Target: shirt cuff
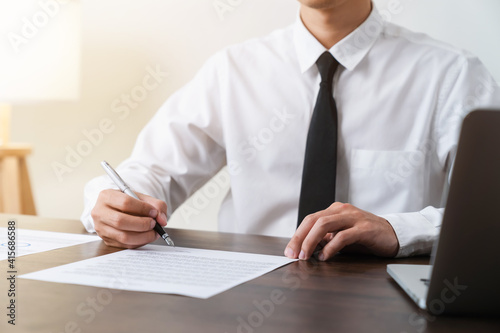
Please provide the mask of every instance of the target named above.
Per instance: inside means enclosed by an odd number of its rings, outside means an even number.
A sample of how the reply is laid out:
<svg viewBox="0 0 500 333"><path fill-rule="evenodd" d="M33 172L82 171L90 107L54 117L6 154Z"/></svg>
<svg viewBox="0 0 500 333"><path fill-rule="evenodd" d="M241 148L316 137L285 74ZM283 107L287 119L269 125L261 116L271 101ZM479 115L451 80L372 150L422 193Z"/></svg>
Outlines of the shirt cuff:
<svg viewBox="0 0 500 333"><path fill-rule="evenodd" d="M101 176L93 179L86 184L84 191L84 209L80 218L81 221L87 231L93 233L95 232L94 222L92 217L91 212L95 205L97 201L99 194L102 190L109 189L118 189L118 187L113 183L110 180L105 174Z"/></svg>
<svg viewBox="0 0 500 333"><path fill-rule="evenodd" d="M399 250L396 257L406 257L416 255L430 255L433 245L439 233L440 220L442 219L442 214L440 214L439 209L429 207L420 212L404 213L381 215L381 217L387 220L391 225L394 230L399 242Z"/></svg>

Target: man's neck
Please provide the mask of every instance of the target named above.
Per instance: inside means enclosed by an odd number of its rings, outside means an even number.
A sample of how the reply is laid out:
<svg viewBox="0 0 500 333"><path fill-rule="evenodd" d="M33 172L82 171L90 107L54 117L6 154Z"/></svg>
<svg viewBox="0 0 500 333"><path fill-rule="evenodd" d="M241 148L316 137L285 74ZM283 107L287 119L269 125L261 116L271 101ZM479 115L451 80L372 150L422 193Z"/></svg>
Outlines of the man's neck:
<svg viewBox="0 0 500 333"><path fill-rule="evenodd" d="M349 0L330 8L313 8L306 5L302 4L300 10L300 16L305 26L311 33L325 48L329 49L353 31L365 21L371 12L372 6L370 1L364 0Z"/></svg>

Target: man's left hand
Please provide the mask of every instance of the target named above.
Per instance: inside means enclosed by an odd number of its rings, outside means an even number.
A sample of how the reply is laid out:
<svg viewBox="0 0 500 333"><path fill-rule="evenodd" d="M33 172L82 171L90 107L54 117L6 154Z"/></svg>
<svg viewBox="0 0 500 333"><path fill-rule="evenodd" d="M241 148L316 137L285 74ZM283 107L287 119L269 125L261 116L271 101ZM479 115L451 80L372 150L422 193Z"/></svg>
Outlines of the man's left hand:
<svg viewBox="0 0 500 333"><path fill-rule="evenodd" d="M368 252L380 256L393 257L398 253L399 243L394 230L387 220L346 203L335 202L326 209L306 216L285 249L285 255L290 258L309 259L319 245L320 251L316 254L319 260L327 260L343 249L358 252Z"/></svg>

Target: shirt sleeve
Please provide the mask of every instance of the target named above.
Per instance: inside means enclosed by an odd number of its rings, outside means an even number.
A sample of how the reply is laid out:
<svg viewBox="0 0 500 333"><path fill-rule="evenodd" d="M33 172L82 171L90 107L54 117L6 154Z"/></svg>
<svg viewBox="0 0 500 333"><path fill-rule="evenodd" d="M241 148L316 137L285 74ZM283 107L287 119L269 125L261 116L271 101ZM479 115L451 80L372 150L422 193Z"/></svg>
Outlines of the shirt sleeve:
<svg viewBox="0 0 500 333"><path fill-rule="evenodd" d="M208 60L192 81L171 96L142 130L138 137L131 156L116 168L121 177L137 192L143 193L165 201L168 207L167 217L192 194L226 164L226 157L220 118L220 77L218 71L219 63L223 60L220 53ZM101 191L117 187L104 175L93 179L86 184L84 191L84 210L81 216L81 220L88 232L95 232L91 212Z"/></svg>
<svg viewBox="0 0 500 333"><path fill-rule="evenodd" d="M468 113L476 108L490 108L500 106L500 90L498 85L478 58L466 54L459 57L457 61L450 67L443 82L437 102L435 122L434 137L436 144L436 157L442 169L448 176L448 182L451 177L452 166L455 158L459 135L463 119ZM401 213L382 215L392 226L398 239L400 247L397 257L404 257L422 254L430 254L434 242L438 237L444 212L443 208L429 206L418 212Z"/></svg>

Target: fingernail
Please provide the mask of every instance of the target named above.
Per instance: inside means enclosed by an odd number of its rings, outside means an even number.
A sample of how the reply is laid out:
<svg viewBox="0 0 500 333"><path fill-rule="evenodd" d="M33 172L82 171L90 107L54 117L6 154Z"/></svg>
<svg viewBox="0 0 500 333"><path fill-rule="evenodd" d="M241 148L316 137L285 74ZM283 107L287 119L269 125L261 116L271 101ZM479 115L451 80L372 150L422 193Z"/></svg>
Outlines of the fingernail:
<svg viewBox="0 0 500 333"><path fill-rule="evenodd" d="M156 223L153 219L151 222L151 228L152 230L155 226Z"/></svg>
<svg viewBox="0 0 500 333"><path fill-rule="evenodd" d="M156 218L158 214L157 210L153 209L154 210L150 210L149 215L150 217L155 218Z"/></svg>
<svg viewBox="0 0 500 333"><path fill-rule="evenodd" d="M323 253L319 253L318 258L320 261L324 261L325 257Z"/></svg>
<svg viewBox="0 0 500 333"><path fill-rule="evenodd" d="M303 250L302 249L299 255L299 259L303 260L307 258L306 257L305 254Z"/></svg>
<svg viewBox="0 0 500 333"><path fill-rule="evenodd" d="M295 256L293 252L290 248L286 247L288 248L286 248L284 253L286 257L290 258L294 258Z"/></svg>
<svg viewBox="0 0 500 333"><path fill-rule="evenodd" d="M167 218L166 214L162 212L160 215L161 217L163 227L164 226L168 225L167 224Z"/></svg>

